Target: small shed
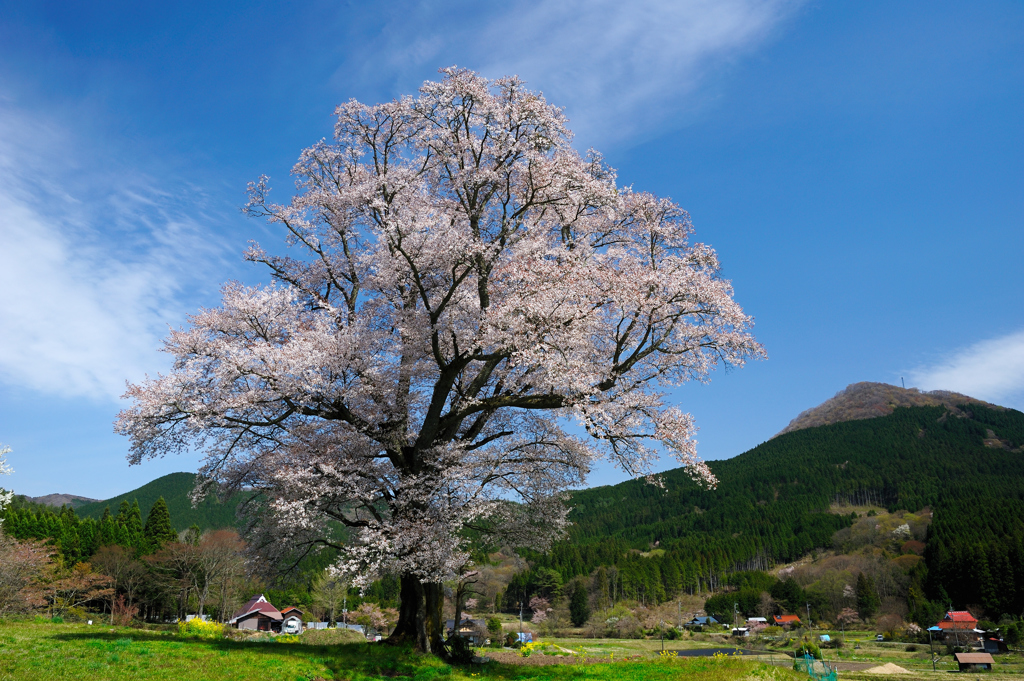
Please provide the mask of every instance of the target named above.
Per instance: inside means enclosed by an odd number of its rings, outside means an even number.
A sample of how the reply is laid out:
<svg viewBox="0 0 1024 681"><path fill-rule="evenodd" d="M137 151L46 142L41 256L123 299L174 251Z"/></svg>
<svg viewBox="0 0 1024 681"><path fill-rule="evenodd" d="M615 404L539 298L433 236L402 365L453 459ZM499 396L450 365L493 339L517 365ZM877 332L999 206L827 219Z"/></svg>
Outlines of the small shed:
<svg viewBox="0 0 1024 681"><path fill-rule="evenodd" d="M982 640L984 651L991 654L1005 653L1009 652L1008 646L1003 640L993 637L987 637Z"/></svg>
<svg viewBox="0 0 1024 681"><path fill-rule="evenodd" d="M956 653L955 658L958 664L959 671L963 672L967 671L986 670L991 670L994 663L992 656L988 653Z"/></svg>
<svg viewBox="0 0 1024 681"><path fill-rule="evenodd" d="M303 628L302 616L303 612L298 608L290 606L281 609L282 620L281 625L281 632L289 634L297 634L302 632Z"/></svg>

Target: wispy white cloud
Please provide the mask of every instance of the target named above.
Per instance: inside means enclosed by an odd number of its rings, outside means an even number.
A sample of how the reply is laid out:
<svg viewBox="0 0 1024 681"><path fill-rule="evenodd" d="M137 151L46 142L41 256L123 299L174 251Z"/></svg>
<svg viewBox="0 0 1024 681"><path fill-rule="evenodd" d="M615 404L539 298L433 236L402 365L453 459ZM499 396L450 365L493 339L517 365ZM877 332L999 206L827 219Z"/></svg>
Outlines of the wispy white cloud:
<svg viewBox="0 0 1024 681"><path fill-rule="evenodd" d="M186 310L195 308L182 302L191 280L219 258L218 246L206 235L193 208L184 209L180 201L137 168L125 168L89 160L82 141L52 121L4 107L0 111L0 381L55 395L108 400L122 394L126 378L136 379L167 363L156 354L168 324L182 324Z"/></svg>
<svg viewBox="0 0 1024 681"><path fill-rule="evenodd" d="M452 59L492 77L515 73L527 80L532 87L543 89L551 101L565 108L584 144L606 144L648 136L652 126L678 125L706 100L695 95L709 73L762 46L804 3L800 0L640 0L625 3L608 0L564 0L560 2L521 1L505 4L503 10L478 15L467 5L450 7L444 17L427 4L395 15L367 53L373 55L364 64L365 73L379 79L383 67L402 81L430 66L449 66Z"/></svg>
<svg viewBox="0 0 1024 681"><path fill-rule="evenodd" d="M979 342L956 352L931 366L921 367L909 373L912 383L916 386L926 390L942 389L956 391L973 397L1020 408L1024 406L1024 330Z"/></svg>

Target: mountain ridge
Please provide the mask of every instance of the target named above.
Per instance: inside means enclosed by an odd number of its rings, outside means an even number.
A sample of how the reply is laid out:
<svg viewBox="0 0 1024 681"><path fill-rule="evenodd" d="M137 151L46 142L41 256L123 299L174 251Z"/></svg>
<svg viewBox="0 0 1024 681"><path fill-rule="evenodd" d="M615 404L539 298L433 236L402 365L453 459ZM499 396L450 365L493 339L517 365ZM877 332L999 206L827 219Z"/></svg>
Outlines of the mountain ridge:
<svg viewBox="0 0 1024 681"><path fill-rule="evenodd" d="M159 497L165 497L174 530L181 531L195 524L202 530L239 527L240 523L235 513L238 503L245 499L245 495L235 495L229 499L221 500L209 495L193 508L190 495L195 485L196 473L176 472L159 477L140 487L109 499L83 504L75 509L78 516L100 519L107 508L114 514L123 500L130 504L137 499L144 519Z"/></svg>
<svg viewBox="0 0 1024 681"><path fill-rule="evenodd" d="M849 385L831 398L798 414L787 426L773 437L808 428L850 421L875 418L892 414L896 407L910 407L943 406L954 412L959 411L959 406L975 404L992 409L1002 409L1006 408L962 394L946 390L921 391L916 388L905 388L877 382L857 382Z"/></svg>
<svg viewBox="0 0 1024 681"><path fill-rule="evenodd" d="M66 505L76 509L86 504L101 501L96 499L75 495L63 493L54 493L36 497L25 496L25 500L31 503L54 507L58 508Z"/></svg>

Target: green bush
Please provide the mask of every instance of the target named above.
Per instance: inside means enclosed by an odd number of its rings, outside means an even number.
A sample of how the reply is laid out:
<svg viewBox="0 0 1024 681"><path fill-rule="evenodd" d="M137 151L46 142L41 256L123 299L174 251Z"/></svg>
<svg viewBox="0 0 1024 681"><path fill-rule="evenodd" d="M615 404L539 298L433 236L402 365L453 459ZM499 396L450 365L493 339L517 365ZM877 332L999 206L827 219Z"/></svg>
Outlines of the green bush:
<svg viewBox="0 0 1024 681"><path fill-rule="evenodd" d="M822 659L822 654L819 646L812 642L800 643L796 651L796 657L801 657L808 654L814 658L819 660Z"/></svg>
<svg viewBox="0 0 1024 681"><path fill-rule="evenodd" d="M497 617L493 617L488 619L486 624L488 632L492 639L501 637L502 629L501 621Z"/></svg>
<svg viewBox="0 0 1024 681"><path fill-rule="evenodd" d="M464 664L471 662L474 655L468 639L461 636L455 635L450 638L447 642L447 650L449 660L455 663Z"/></svg>

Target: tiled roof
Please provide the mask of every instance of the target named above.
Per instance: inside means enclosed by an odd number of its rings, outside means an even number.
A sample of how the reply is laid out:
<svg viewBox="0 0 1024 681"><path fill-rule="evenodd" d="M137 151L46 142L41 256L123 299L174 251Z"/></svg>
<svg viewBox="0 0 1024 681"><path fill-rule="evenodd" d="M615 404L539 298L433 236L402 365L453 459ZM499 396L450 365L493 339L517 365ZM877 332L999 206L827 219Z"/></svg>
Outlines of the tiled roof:
<svg viewBox="0 0 1024 681"><path fill-rule="evenodd" d="M231 618L231 622L258 612L272 619L279 620L283 619L282 614L260 594L254 597L239 611Z"/></svg>
<svg viewBox="0 0 1024 681"><path fill-rule="evenodd" d="M993 664L994 661L990 653L956 653L955 657L958 663L984 663Z"/></svg>
<svg viewBox="0 0 1024 681"><path fill-rule="evenodd" d="M960 621L955 622L951 621L943 620L936 625L941 629L946 630L961 630L959 631L973 630L974 626L977 622L966 621L968 622Z"/></svg>
<svg viewBox="0 0 1024 681"><path fill-rule="evenodd" d="M946 613L943 621L970 622L975 622L978 620L968 611L951 611Z"/></svg>
<svg viewBox="0 0 1024 681"><path fill-rule="evenodd" d="M795 615L784 615L780 616L774 616L775 622L780 623L787 623L800 622L799 616Z"/></svg>

